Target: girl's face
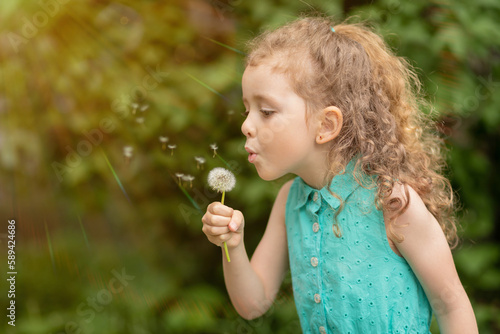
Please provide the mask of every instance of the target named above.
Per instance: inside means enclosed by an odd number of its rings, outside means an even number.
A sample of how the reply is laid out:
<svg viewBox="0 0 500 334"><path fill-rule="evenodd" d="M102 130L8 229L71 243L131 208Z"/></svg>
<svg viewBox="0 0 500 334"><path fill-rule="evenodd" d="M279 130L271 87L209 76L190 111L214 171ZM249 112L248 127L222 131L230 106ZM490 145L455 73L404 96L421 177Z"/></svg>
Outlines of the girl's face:
<svg viewBox="0 0 500 334"><path fill-rule="evenodd" d="M292 173L301 176L307 183L307 178L319 172L318 167L324 159L325 151L321 152L316 142L316 133L319 123L310 118L306 123L306 103L301 97L295 94L286 76L280 73L274 72L270 66L266 64L255 66L247 66L242 79L243 100L247 117L242 126L241 130L247 138L245 148L249 153L249 161L255 164L259 176L265 180L274 180L288 173Z"/></svg>

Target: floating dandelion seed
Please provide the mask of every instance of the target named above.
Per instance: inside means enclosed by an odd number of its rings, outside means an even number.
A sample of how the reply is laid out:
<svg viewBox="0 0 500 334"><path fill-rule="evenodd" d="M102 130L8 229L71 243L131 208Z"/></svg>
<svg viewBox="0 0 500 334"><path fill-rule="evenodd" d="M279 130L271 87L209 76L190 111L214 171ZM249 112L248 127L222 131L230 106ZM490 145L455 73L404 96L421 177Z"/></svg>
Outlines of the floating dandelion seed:
<svg viewBox="0 0 500 334"><path fill-rule="evenodd" d="M203 169L203 165L205 164L206 160L205 158L197 156L194 157L194 158L197 163L197 169Z"/></svg>
<svg viewBox="0 0 500 334"><path fill-rule="evenodd" d="M140 111L142 112L146 111L149 107L150 106L146 104L142 106L141 105Z"/></svg>
<svg viewBox="0 0 500 334"><path fill-rule="evenodd" d="M166 143L168 142L169 138L165 136L159 136L159 140L162 145L162 150L165 150L166 148Z"/></svg>
<svg viewBox="0 0 500 334"><path fill-rule="evenodd" d="M137 103L133 103L131 104L132 108L132 114L134 114L135 115L137 110L139 106L139 104Z"/></svg>
<svg viewBox="0 0 500 334"><path fill-rule="evenodd" d="M175 173L175 175L178 179L179 185L181 181L181 178L185 175L182 173Z"/></svg>
<svg viewBox="0 0 500 334"><path fill-rule="evenodd" d="M182 175L182 180L186 182L189 182L190 186L191 189L192 187L192 182L195 178L194 176L188 175L184 175L183 177Z"/></svg>
<svg viewBox="0 0 500 334"><path fill-rule="evenodd" d="M222 193L221 204L224 204L225 192L229 192L235 187L236 181L234 174L230 171L224 168L216 167L209 172L208 177L208 184L212 189ZM230 262L230 259L226 242L223 243L225 252L228 262Z"/></svg>
<svg viewBox="0 0 500 334"><path fill-rule="evenodd" d="M214 153L213 156L214 158L215 156L217 153L217 151L218 147L216 143L212 143L214 144L210 144L210 149L212 149Z"/></svg>
<svg viewBox="0 0 500 334"><path fill-rule="evenodd" d="M132 157L133 153L133 147L131 146L125 146L123 149L123 153L125 157L130 158Z"/></svg>
<svg viewBox="0 0 500 334"><path fill-rule="evenodd" d="M125 158L127 164L129 163L131 158L132 158L133 154L133 147L131 146L124 146L123 149L123 154Z"/></svg>
<svg viewBox="0 0 500 334"><path fill-rule="evenodd" d="M170 145L168 145L168 149L172 150L171 151L171 155L173 155L174 148L175 150L177 146L178 145L172 144Z"/></svg>

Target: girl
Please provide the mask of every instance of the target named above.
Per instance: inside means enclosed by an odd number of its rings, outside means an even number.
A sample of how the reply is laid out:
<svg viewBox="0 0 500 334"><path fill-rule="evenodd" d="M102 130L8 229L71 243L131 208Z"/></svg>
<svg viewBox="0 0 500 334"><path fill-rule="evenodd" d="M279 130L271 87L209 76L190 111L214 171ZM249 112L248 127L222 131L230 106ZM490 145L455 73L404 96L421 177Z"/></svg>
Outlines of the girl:
<svg viewBox="0 0 500 334"><path fill-rule="evenodd" d="M217 245L227 242L232 262L223 261L225 281L233 305L242 317L252 320L266 312L276 295L290 263L295 301L303 333L428 333L433 311L442 333L477 333L477 328L472 307L458 277L450 250L457 242L452 195L449 183L440 173L443 166L438 137L429 131L430 123L419 109L422 105L418 97L420 83L406 61L393 55L380 37L361 25L349 24L335 25L325 18L304 18L262 35L252 42L242 80L243 100L247 117L242 126L249 162L254 164L260 177L265 180L273 180L289 173L299 176L284 185L278 194L264 235L250 262L244 247L244 217L242 213L218 202L210 204L203 218L203 231L211 242Z"/></svg>

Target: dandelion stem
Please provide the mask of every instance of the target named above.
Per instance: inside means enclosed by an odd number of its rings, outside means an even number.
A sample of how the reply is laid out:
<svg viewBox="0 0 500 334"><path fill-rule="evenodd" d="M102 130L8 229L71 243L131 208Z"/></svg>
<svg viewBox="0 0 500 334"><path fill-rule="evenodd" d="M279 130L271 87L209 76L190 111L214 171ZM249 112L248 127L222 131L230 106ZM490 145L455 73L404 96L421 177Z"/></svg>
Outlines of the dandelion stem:
<svg viewBox="0 0 500 334"><path fill-rule="evenodd" d="M240 54L244 56L248 55L247 54L239 50L229 46L223 43L217 41L210 38L204 37L206 39L212 42L228 49Z"/></svg>
<svg viewBox="0 0 500 334"><path fill-rule="evenodd" d="M228 162L227 162L218 154L216 155L229 169L233 170L232 169Z"/></svg>
<svg viewBox="0 0 500 334"><path fill-rule="evenodd" d="M179 187L187 198L188 198L193 205L199 212L200 213L202 213L202 211L201 209L194 200L187 192L180 182L179 183L178 185Z"/></svg>
<svg viewBox="0 0 500 334"><path fill-rule="evenodd" d="M226 256L228 262L231 262L230 257L228 251L227 244L225 241L223 244ZM225 195L225 191L223 191L222 194L221 204L224 204Z"/></svg>
<svg viewBox="0 0 500 334"><path fill-rule="evenodd" d="M227 243L225 242L223 243L226 256L228 262L231 262L228 251Z"/></svg>
<svg viewBox="0 0 500 334"><path fill-rule="evenodd" d="M81 229L83 233L84 238L87 248L89 248L90 249L88 240L85 229L84 228L80 217L78 214L78 219Z"/></svg>

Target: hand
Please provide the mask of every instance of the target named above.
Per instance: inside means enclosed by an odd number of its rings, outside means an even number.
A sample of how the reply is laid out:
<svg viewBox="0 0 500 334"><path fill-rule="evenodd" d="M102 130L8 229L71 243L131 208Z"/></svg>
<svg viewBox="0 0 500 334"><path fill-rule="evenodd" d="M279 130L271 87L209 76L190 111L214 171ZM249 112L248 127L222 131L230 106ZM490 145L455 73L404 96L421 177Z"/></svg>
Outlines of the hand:
<svg viewBox="0 0 500 334"><path fill-rule="evenodd" d="M235 248L240 244L243 238L244 217L242 213L218 202L213 202L207 207L207 211L202 218L203 226L202 230L206 235L209 241L218 246L222 246L223 242L227 243L228 248Z"/></svg>

